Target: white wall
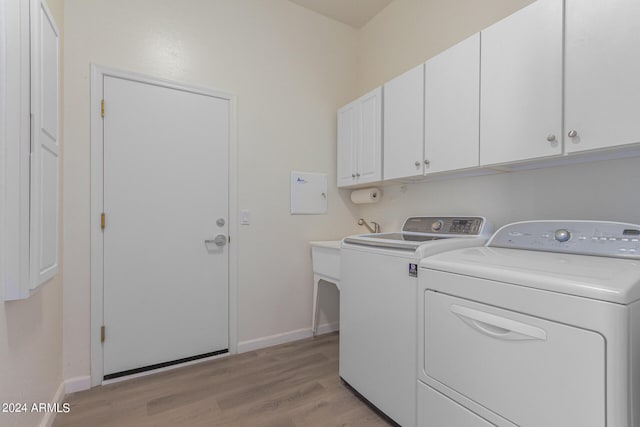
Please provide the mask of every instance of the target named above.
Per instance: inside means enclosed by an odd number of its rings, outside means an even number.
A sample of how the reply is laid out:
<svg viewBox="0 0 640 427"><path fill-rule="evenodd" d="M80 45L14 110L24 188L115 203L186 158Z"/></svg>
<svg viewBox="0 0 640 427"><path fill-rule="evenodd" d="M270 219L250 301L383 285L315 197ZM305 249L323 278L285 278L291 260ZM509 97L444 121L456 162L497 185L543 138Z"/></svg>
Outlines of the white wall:
<svg viewBox="0 0 640 427"><path fill-rule="evenodd" d="M485 215L497 226L516 221L531 219L590 219L613 220L640 223L640 199L635 196L640 178L640 158L626 159L470 178L383 187L383 199L376 205L363 205L359 211L362 217L381 222L385 230L398 229L406 217L412 215ZM529 3L529 0L495 0L479 2L472 0L449 1L445 0L395 0L360 31L359 38L359 81L361 93L388 80Z"/></svg>
<svg viewBox="0 0 640 427"><path fill-rule="evenodd" d="M0 403L19 402L27 404L29 411L33 403L52 402L62 383L62 267L58 274L27 300L0 302ZM31 427L38 425L47 414L41 413L9 414L0 412L0 426ZM60 31L64 32L63 0L47 0ZM61 144L63 144L63 131L61 127Z"/></svg>
<svg viewBox="0 0 640 427"><path fill-rule="evenodd" d="M66 0L65 5L65 109L66 143L64 161L65 186L64 233L64 374L66 378L89 375L90 217L89 67L92 63L235 93L238 98L238 141L239 209L251 209L252 225L240 227L239 236L232 236L232 244L238 245L239 257L239 322L238 339L243 341L310 327L312 279L309 240L337 239L357 231L354 216L357 209L346 201L347 193L336 190L336 109L356 96L356 31L284 0L192 0L185 2L166 0ZM329 215L291 216L289 212L289 174L291 170L329 173ZM337 293L329 288L322 293L324 311L321 322L337 320Z"/></svg>
<svg viewBox="0 0 640 427"><path fill-rule="evenodd" d="M533 0L395 0L359 31L358 60L358 80L360 95L417 65L440 52L532 2Z"/></svg>

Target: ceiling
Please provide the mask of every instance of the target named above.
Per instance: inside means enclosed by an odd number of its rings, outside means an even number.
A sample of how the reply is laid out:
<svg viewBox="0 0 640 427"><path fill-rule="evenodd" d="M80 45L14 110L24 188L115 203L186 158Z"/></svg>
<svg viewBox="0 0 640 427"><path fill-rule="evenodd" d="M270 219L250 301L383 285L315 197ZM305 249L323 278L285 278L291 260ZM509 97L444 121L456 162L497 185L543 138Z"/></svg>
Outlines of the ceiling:
<svg viewBox="0 0 640 427"><path fill-rule="evenodd" d="M357 29L361 28L383 9L394 0L289 0L292 2Z"/></svg>

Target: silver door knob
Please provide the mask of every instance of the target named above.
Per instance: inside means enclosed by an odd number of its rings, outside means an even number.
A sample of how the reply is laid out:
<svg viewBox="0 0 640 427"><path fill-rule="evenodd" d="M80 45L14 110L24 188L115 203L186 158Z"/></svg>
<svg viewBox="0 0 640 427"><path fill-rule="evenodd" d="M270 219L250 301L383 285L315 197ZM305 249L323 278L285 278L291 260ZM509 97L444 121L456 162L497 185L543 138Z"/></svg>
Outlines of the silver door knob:
<svg viewBox="0 0 640 427"><path fill-rule="evenodd" d="M429 164L430 166L430 161L427 159L425 159L424 162L424 164L428 166Z"/></svg>
<svg viewBox="0 0 640 427"><path fill-rule="evenodd" d="M577 131L575 130L571 130L570 132L569 130L568 136L572 138L577 136Z"/></svg>
<svg viewBox="0 0 640 427"><path fill-rule="evenodd" d="M209 239L205 240L205 244L209 244L214 243L218 246L221 247L225 246L227 242L227 236L220 234L213 239Z"/></svg>
<svg viewBox="0 0 640 427"><path fill-rule="evenodd" d="M352 178L355 178L356 176L356 175L354 172L352 175Z"/></svg>
<svg viewBox="0 0 640 427"><path fill-rule="evenodd" d="M222 227L225 225L225 221L224 218L220 218L216 220L216 223L218 227Z"/></svg>
<svg viewBox="0 0 640 427"><path fill-rule="evenodd" d="M415 161L415 163L414 163L416 167L419 167L420 166L420 162L419 161Z"/></svg>
<svg viewBox="0 0 640 427"><path fill-rule="evenodd" d="M556 136L553 134L549 134L546 139L547 139L548 142L552 142L556 140Z"/></svg>

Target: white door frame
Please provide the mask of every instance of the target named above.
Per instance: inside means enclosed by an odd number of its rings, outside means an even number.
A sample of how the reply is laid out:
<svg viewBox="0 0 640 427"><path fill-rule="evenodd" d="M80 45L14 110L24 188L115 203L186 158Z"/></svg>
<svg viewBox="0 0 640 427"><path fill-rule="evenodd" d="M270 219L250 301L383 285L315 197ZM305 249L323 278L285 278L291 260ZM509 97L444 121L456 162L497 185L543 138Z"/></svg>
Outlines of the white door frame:
<svg viewBox="0 0 640 427"><path fill-rule="evenodd" d="M229 234L231 238L229 250L229 351L232 355L237 352L237 239L237 220L238 216L237 201L237 165L236 96L228 93L188 85L143 75L104 67L92 64L91 69L90 119L91 129L91 267L91 330L90 334L91 366L91 386L101 385L103 381L103 347L101 341L101 328L103 320L103 233L101 229L101 216L103 205L103 121L101 115L101 102L103 98L103 77L113 77L225 99L230 101L229 146Z"/></svg>

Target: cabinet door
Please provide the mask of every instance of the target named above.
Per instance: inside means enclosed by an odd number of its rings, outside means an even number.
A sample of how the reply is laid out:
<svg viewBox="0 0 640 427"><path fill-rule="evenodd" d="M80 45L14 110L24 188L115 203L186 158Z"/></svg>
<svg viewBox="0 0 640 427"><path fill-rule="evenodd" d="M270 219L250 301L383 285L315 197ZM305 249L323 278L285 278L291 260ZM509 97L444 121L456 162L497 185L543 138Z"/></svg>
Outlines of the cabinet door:
<svg viewBox="0 0 640 427"><path fill-rule="evenodd" d="M480 164L487 165L558 155L562 153L562 77L563 45L563 0L538 0L530 5L481 32L481 85Z"/></svg>
<svg viewBox="0 0 640 427"><path fill-rule="evenodd" d="M355 184L356 172L356 150L358 145L360 112L359 101L354 101L338 110L337 117L337 130L338 134L337 141L337 185L341 187Z"/></svg>
<svg viewBox="0 0 640 427"><path fill-rule="evenodd" d="M377 88L359 99L360 109L360 135L357 153L356 183L368 183L382 180L382 122L381 118L382 112L382 88Z"/></svg>
<svg viewBox="0 0 640 427"><path fill-rule="evenodd" d="M425 71L425 173L441 172L478 166L479 161L480 55L480 33L471 37L452 47L426 62Z"/></svg>
<svg viewBox="0 0 640 427"><path fill-rule="evenodd" d="M619 0L612 2L597 0L566 0L566 78L565 131L576 136L566 138L566 152L574 152L640 142L640 57L639 53L640 33L638 26L640 19L640 2L636 0Z"/></svg>
<svg viewBox="0 0 640 427"><path fill-rule="evenodd" d="M59 169L60 165L59 116L59 31L48 8L43 0L33 0L31 10L31 66L32 70L31 89L32 138L33 144L31 162L31 252L30 256L31 266L31 286L35 288L55 275L58 271L59 259L58 249L59 235L58 231L59 215Z"/></svg>
<svg viewBox="0 0 640 427"><path fill-rule="evenodd" d="M384 141L384 179L394 179L422 175L423 171L424 119L424 65L421 65L395 78L384 85L383 127Z"/></svg>

